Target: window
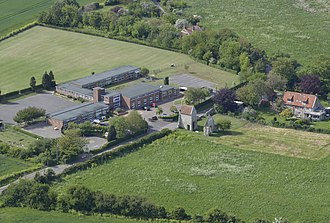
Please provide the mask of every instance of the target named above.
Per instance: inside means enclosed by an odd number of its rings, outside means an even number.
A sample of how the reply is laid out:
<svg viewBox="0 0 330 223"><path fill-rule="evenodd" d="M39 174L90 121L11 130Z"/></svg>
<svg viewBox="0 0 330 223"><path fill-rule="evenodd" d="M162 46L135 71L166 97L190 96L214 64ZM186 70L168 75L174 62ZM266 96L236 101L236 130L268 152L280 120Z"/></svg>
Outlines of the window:
<svg viewBox="0 0 330 223"><path fill-rule="evenodd" d="M149 99L151 104L153 101L153 97L150 97Z"/></svg>
<svg viewBox="0 0 330 223"><path fill-rule="evenodd" d="M141 105L141 101L139 99L137 103L138 107Z"/></svg>
<svg viewBox="0 0 330 223"><path fill-rule="evenodd" d="M132 103L131 106L132 109L136 108L135 107L135 103Z"/></svg>
<svg viewBox="0 0 330 223"><path fill-rule="evenodd" d="M148 104L147 103L147 99L144 99L144 105Z"/></svg>
<svg viewBox="0 0 330 223"><path fill-rule="evenodd" d="M156 95L155 100L158 101L159 99L159 95Z"/></svg>

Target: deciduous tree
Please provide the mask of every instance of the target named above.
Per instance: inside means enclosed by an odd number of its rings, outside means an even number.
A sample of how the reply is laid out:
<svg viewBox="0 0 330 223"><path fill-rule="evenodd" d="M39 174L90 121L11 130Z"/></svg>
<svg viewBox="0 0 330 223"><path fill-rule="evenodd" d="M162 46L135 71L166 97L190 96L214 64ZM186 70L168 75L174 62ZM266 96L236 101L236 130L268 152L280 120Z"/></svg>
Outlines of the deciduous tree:
<svg viewBox="0 0 330 223"><path fill-rule="evenodd" d="M299 85L302 92L307 93L315 94L320 93L321 89L321 84L320 77L317 75L305 75L300 78L300 82Z"/></svg>
<svg viewBox="0 0 330 223"><path fill-rule="evenodd" d="M234 102L236 98L236 94L235 91L232 90L227 88L223 88L216 92L216 93L213 98L213 101L219 106L220 110L221 111L225 113L229 111L234 112L237 108L237 106L235 102Z"/></svg>

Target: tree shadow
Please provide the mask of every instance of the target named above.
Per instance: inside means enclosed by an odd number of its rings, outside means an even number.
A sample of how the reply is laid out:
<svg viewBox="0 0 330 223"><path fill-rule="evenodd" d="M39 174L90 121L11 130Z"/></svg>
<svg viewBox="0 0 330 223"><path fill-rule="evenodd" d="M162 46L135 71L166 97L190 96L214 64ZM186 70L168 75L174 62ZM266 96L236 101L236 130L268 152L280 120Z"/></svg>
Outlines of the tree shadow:
<svg viewBox="0 0 330 223"><path fill-rule="evenodd" d="M244 133L237 131L221 131L213 133L209 136L211 137L215 137L228 136L234 136L243 135Z"/></svg>

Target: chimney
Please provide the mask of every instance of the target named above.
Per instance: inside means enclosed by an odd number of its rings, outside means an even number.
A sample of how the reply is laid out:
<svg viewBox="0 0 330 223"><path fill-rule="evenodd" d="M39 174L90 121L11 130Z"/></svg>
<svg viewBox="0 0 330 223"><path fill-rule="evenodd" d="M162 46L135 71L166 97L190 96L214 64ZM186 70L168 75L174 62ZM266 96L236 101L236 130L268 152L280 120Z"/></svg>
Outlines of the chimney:
<svg viewBox="0 0 330 223"><path fill-rule="evenodd" d="M105 95L105 89L100 87L96 87L94 88L93 89L93 103L97 103L101 101L102 100L101 97L104 93Z"/></svg>

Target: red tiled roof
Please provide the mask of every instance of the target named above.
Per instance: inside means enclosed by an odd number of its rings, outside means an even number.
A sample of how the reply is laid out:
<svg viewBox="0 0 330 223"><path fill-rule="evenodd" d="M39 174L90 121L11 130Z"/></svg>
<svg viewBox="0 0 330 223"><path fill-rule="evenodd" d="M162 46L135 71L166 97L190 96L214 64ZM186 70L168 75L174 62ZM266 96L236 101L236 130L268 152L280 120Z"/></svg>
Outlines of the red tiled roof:
<svg viewBox="0 0 330 223"><path fill-rule="evenodd" d="M317 98L317 96L309 94L300 93L296 92L292 92L286 91L283 96L283 103L286 105L288 105L296 107L313 108L314 105Z"/></svg>
<svg viewBox="0 0 330 223"><path fill-rule="evenodd" d="M181 114L187 115L191 115L193 110L193 106L186 105L182 105L180 109Z"/></svg>

